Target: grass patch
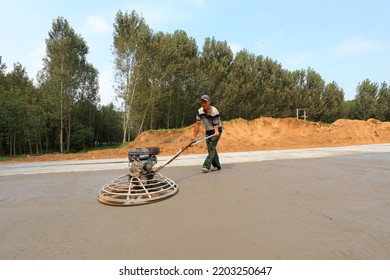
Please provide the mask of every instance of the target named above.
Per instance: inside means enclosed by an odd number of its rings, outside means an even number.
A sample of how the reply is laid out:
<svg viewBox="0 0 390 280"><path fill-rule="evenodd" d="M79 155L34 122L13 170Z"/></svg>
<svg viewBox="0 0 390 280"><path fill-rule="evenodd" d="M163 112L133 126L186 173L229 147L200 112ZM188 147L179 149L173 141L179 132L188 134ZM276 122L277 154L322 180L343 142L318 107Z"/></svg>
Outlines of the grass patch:
<svg viewBox="0 0 390 280"><path fill-rule="evenodd" d="M74 152L76 153L85 153L91 151L96 151L110 149L120 149L128 145L130 143L128 142L124 142L124 143L112 145L105 145L91 148L84 150L80 150Z"/></svg>
<svg viewBox="0 0 390 280"><path fill-rule="evenodd" d="M325 126L332 126L332 123L318 122L320 125Z"/></svg>
<svg viewBox="0 0 390 280"><path fill-rule="evenodd" d="M79 154L86 153L90 151L96 151L110 149L120 149L128 145L129 143L130 142L126 142L124 143L112 145L105 145L91 148L84 150L72 150L68 152L70 153L74 153ZM31 155L25 154L21 154L23 155L10 156L8 155L0 156L0 162L3 161L11 161L17 159L26 159L30 157ZM53 154L56 153L60 153L58 152L46 152L48 153L33 154L32 156L47 155ZM68 153L64 153L62 154L66 154Z"/></svg>
<svg viewBox="0 0 390 280"><path fill-rule="evenodd" d="M10 161L16 159L24 159L29 157L29 155L18 155L14 156L0 156L0 161Z"/></svg>
<svg viewBox="0 0 390 280"><path fill-rule="evenodd" d="M149 133L158 132L165 132L174 131L172 130L177 131L182 131L188 127L181 127L179 128L169 128L153 129L142 131L145 132Z"/></svg>

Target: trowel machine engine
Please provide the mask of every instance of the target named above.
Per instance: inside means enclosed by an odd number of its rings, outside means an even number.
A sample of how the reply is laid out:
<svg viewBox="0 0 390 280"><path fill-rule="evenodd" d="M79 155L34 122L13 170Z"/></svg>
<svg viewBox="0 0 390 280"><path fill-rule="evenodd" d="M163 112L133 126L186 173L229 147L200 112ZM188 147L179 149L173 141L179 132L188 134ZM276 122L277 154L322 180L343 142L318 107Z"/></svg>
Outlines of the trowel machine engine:
<svg viewBox="0 0 390 280"><path fill-rule="evenodd" d="M129 165L130 175L140 178L145 178L149 180L153 179L155 172L152 167L157 163L157 159L156 155L158 155L160 151L159 147L150 147L148 148L138 148L130 150L128 152Z"/></svg>

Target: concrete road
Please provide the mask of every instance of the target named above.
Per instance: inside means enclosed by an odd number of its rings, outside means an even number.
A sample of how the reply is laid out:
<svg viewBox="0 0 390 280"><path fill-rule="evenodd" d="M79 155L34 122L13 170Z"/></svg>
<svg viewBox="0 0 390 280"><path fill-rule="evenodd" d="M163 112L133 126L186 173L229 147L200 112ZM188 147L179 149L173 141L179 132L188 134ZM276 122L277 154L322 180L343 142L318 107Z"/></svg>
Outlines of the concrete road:
<svg viewBox="0 0 390 280"><path fill-rule="evenodd" d="M206 174L199 172L203 155L182 157L169 167L163 168L162 173L176 182L180 192L167 200L147 205L128 207L114 207L98 203L98 193L102 186L116 177L127 172L127 163L122 159L118 160L91 162L77 162L18 164L0 164L0 259L158 259L390 259L390 145L371 145L354 147L222 154L223 170ZM165 158L159 156L159 162L163 163Z"/></svg>
<svg viewBox="0 0 390 280"><path fill-rule="evenodd" d="M298 159L328 157L342 155L349 155L371 153L385 153L390 152L390 144L378 144L374 145L365 145L342 147L318 148L283 150L255 151L251 152L244 152L224 153L220 154L221 162L225 163L254 162L258 162L270 160L285 159ZM0 176L27 174L49 173L58 172L81 172L86 171L121 170L127 169L128 165L128 158L120 158L116 159L92 160L71 160L65 161L21 163L0 163ZM197 155L185 155L185 152L166 167L185 166L192 166L201 165L205 157L205 154ZM158 163L156 167L163 164L171 158L171 156L158 156Z"/></svg>

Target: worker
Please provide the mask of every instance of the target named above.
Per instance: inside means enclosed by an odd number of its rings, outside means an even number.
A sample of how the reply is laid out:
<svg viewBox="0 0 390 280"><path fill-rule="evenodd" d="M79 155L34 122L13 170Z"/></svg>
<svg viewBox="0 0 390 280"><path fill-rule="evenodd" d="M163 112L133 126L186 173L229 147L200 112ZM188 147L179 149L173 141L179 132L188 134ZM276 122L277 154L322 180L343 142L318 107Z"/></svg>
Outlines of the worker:
<svg viewBox="0 0 390 280"><path fill-rule="evenodd" d="M222 125L219 114L218 110L213 106L211 106L211 101L209 95L202 95L200 98L201 106L198 110L196 116L196 121L193 133L192 142L195 143L196 139L200 126L200 121L202 121L205 127L206 133L206 137L212 135L212 137L206 139L207 147L208 151L208 155L203 163L202 172L206 173L212 171L216 171L221 170L221 166L216 148L222 132Z"/></svg>

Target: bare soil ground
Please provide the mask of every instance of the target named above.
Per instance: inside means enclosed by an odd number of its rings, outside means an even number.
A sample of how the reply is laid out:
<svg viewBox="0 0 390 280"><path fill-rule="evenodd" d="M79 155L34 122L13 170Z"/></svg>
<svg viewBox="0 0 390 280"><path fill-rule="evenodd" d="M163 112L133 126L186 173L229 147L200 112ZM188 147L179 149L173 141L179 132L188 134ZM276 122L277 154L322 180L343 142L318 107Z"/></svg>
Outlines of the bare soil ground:
<svg viewBox="0 0 390 280"><path fill-rule="evenodd" d="M223 132L218 147L218 152L235 152L269 150L289 149L342 146L373 144L390 142L390 122L383 122L373 119L365 121L340 119L331 124L326 124L289 118L279 119L264 117L250 121L239 119L223 122ZM49 154L33 156L27 159L13 160L17 161L42 161L75 160L118 158L127 158L127 151L135 148L160 147L160 155L173 155L190 141L193 130L193 125L182 129L162 130L145 132L124 148L118 149L109 149L78 154ZM201 154L206 153L205 143L186 150L183 154ZM203 137L205 130L201 130L197 137Z"/></svg>

